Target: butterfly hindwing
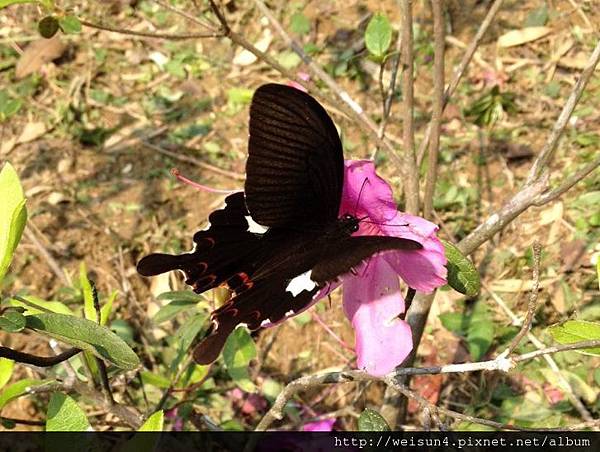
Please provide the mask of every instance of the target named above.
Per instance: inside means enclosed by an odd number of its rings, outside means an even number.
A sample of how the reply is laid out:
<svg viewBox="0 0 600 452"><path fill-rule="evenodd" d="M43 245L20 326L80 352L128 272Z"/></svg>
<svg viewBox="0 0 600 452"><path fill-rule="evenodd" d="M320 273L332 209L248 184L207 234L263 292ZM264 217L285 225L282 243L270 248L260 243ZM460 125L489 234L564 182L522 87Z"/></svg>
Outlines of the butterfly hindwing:
<svg viewBox="0 0 600 452"><path fill-rule="evenodd" d="M341 142L333 122L320 104L308 94L289 86L267 83L256 90L250 107L249 142L249 154L246 166L247 179L245 184L246 202L249 210L258 223L271 227L277 227L294 225L306 227L325 224L336 220L341 197L343 181L343 155Z"/></svg>
<svg viewBox="0 0 600 452"><path fill-rule="evenodd" d="M246 325L250 330L255 330L263 326L264 322L275 323L303 309L308 305L319 288L315 286L312 290L303 292L295 295L285 289L289 282L282 278L276 279L271 278L258 282L251 288L237 295L211 314L213 325L211 332L196 347L193 354L194 360L199 364L208 364L214 361L219 355L229 334L239 325Z"/></svg>
<svg viewBox="0 0 600 452"><path fill-rule="evenodd" d="M250 232L249 215L245 206L243 192L238 192L226 197L226 205L224 209L214 211L209 217L210 226L207 230L199 231L194 235L195 248L193 252L180 255L173 255L158 253L144 257L137 265L138 272L145 276L152 276L174 270L182 270L186 277L186 283L192 286L197 293L201 293L226 282L232 290L239 292L248 289L251 284L251 276L256 265L259 261L257 252L260 247L260 235Z"/></svg>

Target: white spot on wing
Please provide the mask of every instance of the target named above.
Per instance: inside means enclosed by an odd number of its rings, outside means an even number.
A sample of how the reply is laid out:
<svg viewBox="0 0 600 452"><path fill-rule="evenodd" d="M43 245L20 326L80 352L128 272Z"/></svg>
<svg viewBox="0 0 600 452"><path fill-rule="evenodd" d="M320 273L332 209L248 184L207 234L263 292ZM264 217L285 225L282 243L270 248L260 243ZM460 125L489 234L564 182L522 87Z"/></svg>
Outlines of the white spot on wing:
<svg viewBox="0 0 600 452"><path fill-rule="evenodd" d="M260 327L266 327L266 326L271 324L272 323L270 319L266 318L268 319L263 320L260 325Z"/></svg>
<svg viewBox="0 0 600 452"><path fill-rule="evenodd" d="M265 233L268 229L268 228L257 223L253 220L251 216L247 215L249 216L245 216L246 219L248 223L248 227L247 231L252 233L261 234Z"/></svg>
<svg viewBox="0 0 600 452"><path fill-rule="evenodd" d="M295 313L295 311L294 310L290 310L285 313L285 317L289 317L294 315Z"/></svg>
<svg viewBox="0 0 600 452"><path fill-rule="evenodd" d="M294 298L299 294L304 291L309 291L313 290L316 286L316 281L311 280L311 276L312 270L306 272L293 278L286 287L286 291L291 293Z"/></svg>

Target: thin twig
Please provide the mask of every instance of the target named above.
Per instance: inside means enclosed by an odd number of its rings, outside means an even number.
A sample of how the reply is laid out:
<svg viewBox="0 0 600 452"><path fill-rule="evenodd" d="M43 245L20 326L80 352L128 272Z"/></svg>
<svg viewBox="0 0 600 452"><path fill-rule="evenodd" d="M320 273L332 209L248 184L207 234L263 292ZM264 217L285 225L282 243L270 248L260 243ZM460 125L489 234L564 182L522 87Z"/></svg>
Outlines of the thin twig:
<svg viewBox="0 0 600 452"><path fill-rule="evenodd" d="M348 92L341 88L329 74L322 69L319 65L315 64L311 57L305 53L301 45L292 39L262 0L254 0L257 7L269 20L279 35L294 52L298 54L309 70L311 74L321 80L342 102L340 103L320 90L312 81L308 81L300 80L298 76L286 70L283 72L277 67L267 63L289 78L295 80L310 91L317 92L323 97L351 118L353 118L363 131L371 136L379 147L385 148L402 176L406 176L405 164L389 141L380 136L378 127L369 117L358 103L352 98ZM257 56L260 56L249 48L245 47ZM210 0L212 4L214 0Z"/></svg>
<svg viewBox="0 0 600 452"><path fill-rule="evenodd" d="M530 330L537 305L540 276L541 244L536 240L533 245L533 286L530 293L528 301L528 307L526 317L520 330L511 342L506 353L511 354L520 343L523 338Z"/></svg>
<svg viewBox="0 0 600 452"><path fill-rule="evenodd" d="M255 430L264 431L269 428L272 423L283 418L285 405L298 392L322 385L372 381L381 381L401 392L404 386L398 383L400 377L412 375L440 374L474 372L483 370L508 372L519 362L530 360L539 356L565 351L592 348L600 346L600 340L594 340L575 343L546 348L533 353L529 353L509 358L506 353L492 360L473 363L453 364L442 366L419 368L399 368L388 374L380 377L371 375L363 371L355 370L319 373L299 378L288 383L278 396L270 409L256 426ZM436 407L439 412L461 419L468 419L462 414ZM505 429L521 429L510 425L496 423L492 426ZM488 421L483 419L486 425L493 425Z"/></svg>
<svg viewBox="0 0 600 452"><path fill-rule="evenodd" d="M46 421L19 419L10 417L0 416L0 420L3 424L6 422L10 422L16 424L26 425L33 426L44 426L46 425Z"/></svg>
<svg viewBox="0 0 600 452"><path fill-rule="evenodd" d="M428 219L432 219L433 205L433 201L437 179L438 156L439 152L442 113L444 104L444 74L445 44L444 37L445 27L443 11L443 0L431 0L434 22L434 77L433 106L431 123L432 125L432 136L429 151L427 173L425 183L424 205L423 210L424 217Z"/></svg>
<svg viewBox="0 0 600 452"><path fill-rule="evenodd" d="M229 177L235 180L245 180L245 176L241 174L226 170L207 163L193 157L176 152L168 150L147 141L141 140L141 144L155 151L181 161L193 164L201 168L206 169L215 173L218 174Z"/></svg>
<svg viewBox="0 0 600 452"><path fill-rule="evenodd" d="M567 101L553 127L552 131L549 136L538 157L534 162L528 175L527 184L540 178L543 172L547 172L558 145L559 139L562 135L577 104L584 90L600 59L600 39L599 39L594 50L580 76L572 90Z"/></svg>
<svg viewBox="0 0 600 452"><path fill-rule="evenodd" d="M568 351L575 350L581 350L589 348L595 348L600 346L600 339L595 339L597 340L592 340L573 343L574 344L566 344L550 347L544 348L517 356L512 359L516 362L520 362L532 359L541 356L551 354L558 352Z"/></svg>
<svg viewBox="0 0 600 452"><path fill-rule="evenodd" d="M577 183L599 167L600 167L600 155L594 160L593 160L578 171L566 178L564 180L559 186L537 197L533 204L536 206L541 206L550 202L560 197Z"/></svg>
<svg viewBox="0 0 600 452"><path fill-rule="evenodd" d="M64 285L69 286L70 282L66 275L60 266L54 258L35 235L31 229L29 225L24 230L25 237L32 242L37 250L39 255L44 258L44 259L52 271Z"/></svg>
<svg viewBox="0 0 600 452"><path fill-rule="evenodd" d="M470 254L497 233L529 207L540 202L546 191L549 177L548 168L553 158L555 149L568 121L572 114L583 90L589 81L600 58L600 40L599 40L580 77L573 88L565 105L556 121L550 136L541 152L534 162L530 171L528 179L520 191L515 194L507 203L463 239L457 246L463 254ZM593 165L586 167L588 171L579 172L567 180L569 188L588 174L594 169ZM549 197L548 201L555 198ZM579 179L575 180L576 175Z"/></svg>
<svg viewBox="0 0 600 452"><path fill-rule="evenodd" d="M484 36L503 3L503 0L495 0L478 29L475 36L469 45L461 61L455 70L448 86L445 91L444 98L444 110L450 99L454 93L468 66ZM431 137L432 129L432 121L428 125L418 151L417 162L419 167L423 159Z"/></svg>
<svg viewBox="0 0 600 452"><path fill-rule="evenodd" d="M77 348L72 348L55 356L45 357L30 354L14 350L8 347L0 346L0 357L7 358L20 363L32 365L39 367L48 367L53 366L69 359L82 351Z"/></svg>
<svg viewBox="0 0 600 452"><path fill-rule="evenodd" d="M147 32L130 30L91 22L83 19L80 19L81 24L88 27L110 32L145 38L155 39L176 40L184 40L208 38L218 38L224 36L222 32L218 31L198 33L187 33L181 34L163 33Z"/></svg>
<svg viewBox="0 0 600 452"><path fill-rule="evenodd" d="M556 362L550 355L556 351L568 350L572 348L568 346L548 347L532 333L528 331L527 338L539 351L543 349L543 352L535 355L536 356L542 355L548 366L554 374L558 382L560 387L564 392L571 403L585 420L591 420L591 416L589 412L579 399L568 381L562 373ZM482 283L482 287L491 295L493 300L499 305L511 320L513 325L518 326L524 324L502 300L497 294L489 289L486 284ZM514 358L513 361L516 362L518 358ZM585 342L582 347L585 348ZM506 351L502 356L506 355Z"/></svg>
<svg viewBox="0 0 600 452"><path fill-rule="evenodd" d="M101 407L126 423L132 428L137 430L140 426L142 422L141 414L129 407L124 406L117 403L111 405L105 398L103 394L95 390L80 382L75 378L69 378L62 381L54 381L40 385L30 387L24 395L29 395L46 393L50 392L63 391L69 393L76 393L91 401L90 402Z"/></svg>
<svg viewBox="0 0 600 452"><path fill-rule="evenodd" d="M400 0L402 16L402 45L401 62L403 67L402 80L403 102L403 136L405 175L404 184L404 188L406 203L406 212L416 215L419 213L419 172L417 168L414 141L414 89L413 74L414 68L413 39L412 0Z"/></svg>

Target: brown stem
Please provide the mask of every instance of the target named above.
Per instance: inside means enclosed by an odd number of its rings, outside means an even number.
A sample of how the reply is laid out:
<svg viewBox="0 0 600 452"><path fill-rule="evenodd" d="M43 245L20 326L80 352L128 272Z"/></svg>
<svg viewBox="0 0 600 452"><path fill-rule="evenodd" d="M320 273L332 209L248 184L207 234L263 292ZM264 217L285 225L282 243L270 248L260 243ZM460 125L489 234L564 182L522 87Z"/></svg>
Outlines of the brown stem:
<svg viewBox="0 0 600 452"><path fill-rule="evenodd" d="M412 0L400 0L402 15L402 49L401 60L403 68L402 80L403 98L403 136L405 172L404 187L406 203L406 212L417 215L419 212L419 183L418 179L419 173L417 168L414 141L414 90L413 73L414 69L413 38Z"/></svg>
<svg viewBox="0 0 600 452"><path fill-rule="evenodd" d="M427 173L425 184L424 205L423 212L425 218L432 219L433 205L437 175L438 160L442 115L444 100L444 71L445 43L444 31L445 27L443 12L443 0L431 0L434 22L434 74L433 107L431 123L432 131L432 136L429 149Z"/></svg>
<svg viewBox="0 0 600 452"><path fill-rule="evenodd" d="M77 348L72 348L58 355L49 357L44 357L30 354L14 350L8 347L0 346L0 357L7 358L20 363L33 365L39 367L48 367L53 366L69 359L80 352L82 351Z"/></svg>

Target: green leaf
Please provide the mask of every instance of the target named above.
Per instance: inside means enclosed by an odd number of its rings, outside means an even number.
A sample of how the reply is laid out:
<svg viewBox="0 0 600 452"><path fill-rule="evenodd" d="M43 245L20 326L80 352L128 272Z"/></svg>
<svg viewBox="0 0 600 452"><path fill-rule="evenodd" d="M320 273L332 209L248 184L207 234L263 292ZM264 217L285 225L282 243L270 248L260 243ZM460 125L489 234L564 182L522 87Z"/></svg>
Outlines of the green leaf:
<svg viewBox="0 0 600 452"><path fill-rule="evenodd" d="M598 260L596 263L596 275L598 278L598 290L600 290L600 256L598 256Z"/></svg>
<svg viewBox="0 0 600 452"><path fill-rule="evenodd" d="M228 103L236 105L244 105L249 104L255 91L245 88L230 88L227 92L228 99Z"/></svg>
<svg viewBox="0 0 600 452"><path fill-rule="evenodd" d="M81 24L79 20L76 16L72 15L68 15L63 17L59 20L60 27L65 34L75 34L81 32Z"/></svg>
<svg viewBox="0 0 600 452"><path fill-rule="evenodd" d="M391 430L385 419L377 411L370 409L366 408L360 415L358 421L358 431L389 431Z"/></svg>
<svg viewBox="0 0 600 452"><path fill-rule="evenodd" d="M84 412L77 404L74 399L63 393L54 392L51 397L48 405L46 427L46 431L86 431L91 430L91 426Z"/></svg>
<svg viewBox="0 0 600 452"><path fill-rule="evenodd" d="M544 26L548 20L548 9L545 3L543 5L536 9L530 12L527 16L524 26L527 27L531 27Z"/></svg>
<svg viewBox="0 0 600 452"><path fill-rule="evenodd" d="M549 332L555 341L561 344L570 344L583 341L596 340L600 339L600 323L596 322L583 321L579 320L570 320L562 324L553 326L548 329ZM600 347L581 350L577 350L578 352L593 355L600 356Z"/></svg>
<svg viewBox="0 0 600 452"><path fill-rule="evenodd" d="M164 414L162 410L161 410L152 414L144 423L137 431L162 431L164 423Z"/></svg>
<svg viewBox="0 0 600 452"><path fill-rule="evenodd" d="M24 194L17 174L10 163L6 163L0 172L0 207L0 281L2 280L7 271L12 259L14 251L19 242L26 223L27 217Z"/></svg>
<svg viewBox="0 0 600 452"><path fill-rule="evenodd" d="M228 373L231 377L238 385L242 389L248 392L252 392L256 389L249 377L248 369L251 360L256 357L256 349L255 344L246 328L242 327L238 327L231 333L226 342L222 353Z"/></svg>
<svg viewBox="0 0 600 452"><path fill-rule="evenodd" d="M4 387L11 378L14 366L14 361L6 358L0 358L0 388Z"/></svg>
<svg viewBox="0 0 600 452"><path fill-rule="evenodd" d="M53 380L44 380L26 379L22 379L6 387L0 394L0 410L2 410L6 404L15 399L19 397L28 393L29 388L47 383Z"/></svg>
<svg viewBox="0 0 600 452"><path fill-rule="evenodd" d="M372 55L379 59L383 59L391 43L392 35L392 29L389 20L385 14L377 13L370 20L365 31L365 43L368 50Z"/></svg>
<svg viewBox="0 0 600 452"><path fill-rule="evenodd" d="M63 342L90 352L98 357L106 360L120 368L129 370L139 366L139 359L133 351L122 339L109 329L89 320L65 315L50 313L26 316L27 327L47 336L52 337Z"/></svg>
<svg viewBox="0 0 600 452"><path fill-rule="evenodd" d="M59 28L59 23L57 19L53 16L47 16L39 21L38 26L38 30L41 36L47 39L52 38L57 32Z"/></svg>
<svg viewBox="0 0 600 452"><path fill-rule="evenodd" d="M480 278L476 268L468 258L464 256L456 246L444 240L441 240L445 248L445 252L447 260L447 268L448 272L447 277L448 283L453 289L470 297L477 295L480 289Z"/></svg>
<svg viewBox="0 0 600 452"><path fill-rule="evenodd" d="M191 308L198 303L197 299L182 299L178 300L175 300L164 306L160 308L153 318L153 322L156 324L162 323L172 319L179 313L183 311Z"/></svg>
<svg viewBox="0 0 600 452"><path fill-rule="evenodd" d="M85 262L81 262L80 267L79 276L79 280L83 298L84 304L84 317L87 319L95 322L97 318L96 311L94 304L94 299L92 287L89 279L87 273Z"/></svg>
<svg viewBox="0 0 600 452"><path fill-rule="evenodd" d="M154 386L158 388L164 389L169 388L170 384L171 384L170 380L163 376L147 371L142 371L141 373L142 383Z"/></svg>
<svg viewBox="0 0 600 452"><path fill-rule="evenodd" d="M14 333L21 331L25 328L26 324L25 317L22 313L15 311L7 311L4 315L0 317L0 328L7 332Z"/></svg>
<svg viewBox="0 0 600 452"><path fill-rule="evenodd" d="M118 293L118 291L114 290L109 297L105 304L101 307L100 312L101 321L100 324L101 326L105 326L110 316L112 311L112 307Z"/></svg>
<svg viewBox="0 0 600 452"><path fill-rule="evenodd" d="M278 62L285 68L289 70L293 69L300 65L302 61L301 57L296 53L292 51L284 51L279 54L278 58Z"/></svg>
<svg viewBox="0 0 600 452"><path fill-rule="evenodd" d="M466 335L466 331L468 323L469 318L462 313L454 312L444 313L439 315L439 318L443 326L450 331L461 336Z"/></svg>
<svg viewBox="0 0 600 452"><path fill-rule="evenodd" d="M0 96L0 123L12 116L18 112L22 105L22 101L19 99L11 99L6 96Z"/></svg>
<svg viewBox="0 0 600 452"><path fill-rule="evenodd" d="M300 12L296 12L291 16L290 25L290 30L294 33L299 35L303 35L309 33L311 28L311 25L309 20L304 14Z"/></svg>
<svg viewBox="0 0 600 452"><path fill-rule="evenodd" d="M21 299L9 299L4 303L8 306L25 308L24 314L27 315L38 314L50 311L56 313L67 315L73 315L73 312L64 303L57 301L47 301L32 295L25 295L18 297Z"/></svg>
<svg viewBox="0 0 600 452"><path fill-rule="evenodd" d="M469 351L474 361L479 361L489 349L494 339L494 325L491 319L491 313L486 304L482 301L478 301L475 305L472 312L467 330L467 342Z"/></svg>

